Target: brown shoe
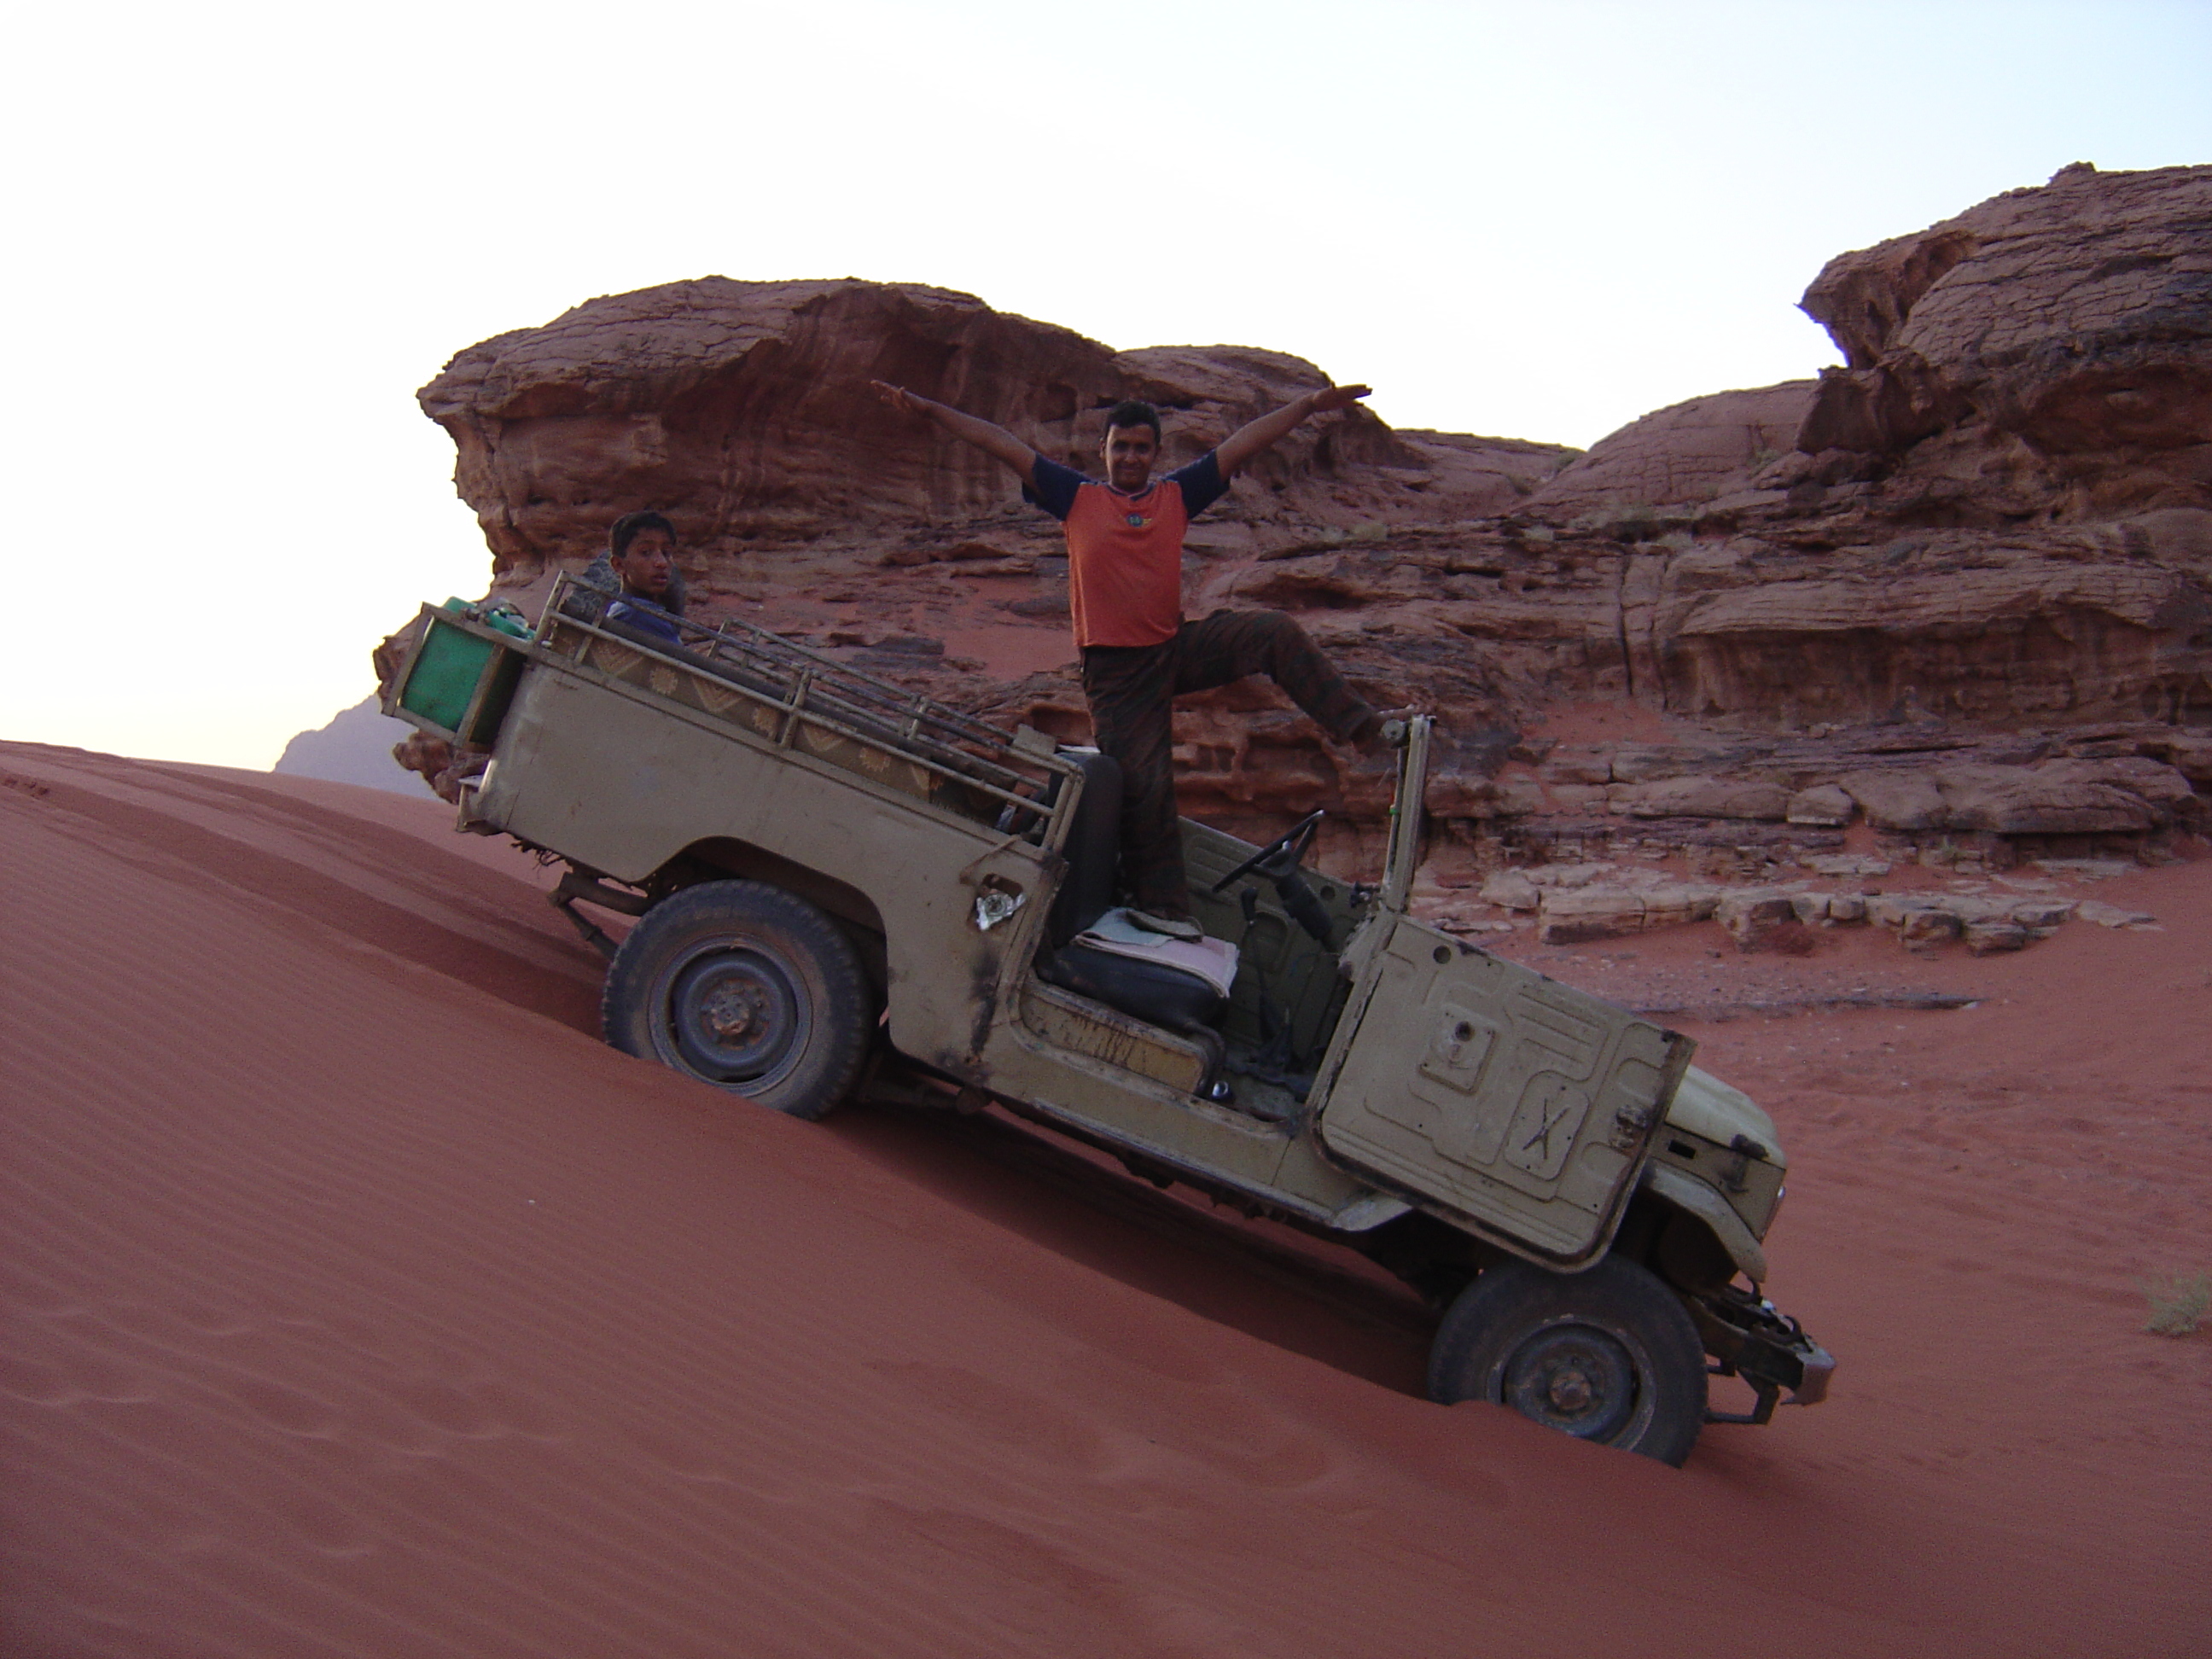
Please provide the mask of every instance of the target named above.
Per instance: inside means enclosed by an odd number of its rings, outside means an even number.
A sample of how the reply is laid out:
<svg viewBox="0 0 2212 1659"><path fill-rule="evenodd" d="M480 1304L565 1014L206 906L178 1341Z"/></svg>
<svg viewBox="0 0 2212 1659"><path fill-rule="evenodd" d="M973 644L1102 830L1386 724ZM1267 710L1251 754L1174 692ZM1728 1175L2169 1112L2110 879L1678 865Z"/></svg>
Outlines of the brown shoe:
<svg viewBox="0 0 2212 1659"><path fill-rule="evenodd" d="M1411 710L1393 710L1380 717L1376 725L1356 744L1361 753L1370 756L1380 756L1404 747L1408 735Z"/></svg>

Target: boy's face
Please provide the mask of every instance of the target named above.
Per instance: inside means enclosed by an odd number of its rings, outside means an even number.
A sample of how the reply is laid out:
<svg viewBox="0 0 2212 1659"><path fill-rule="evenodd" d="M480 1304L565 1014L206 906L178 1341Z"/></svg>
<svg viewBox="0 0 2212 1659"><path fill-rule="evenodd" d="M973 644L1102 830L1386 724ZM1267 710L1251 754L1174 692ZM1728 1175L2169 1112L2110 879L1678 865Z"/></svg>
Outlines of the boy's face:
<svg viewBox="0 0 2212 1659"><path fill-rule="evenodd" d="M1116 489L1133 493L1142 490L1151 476L1158 449L1158 442L1150 426L1109 427L1101 452L1109 481Z"/></svg>
<svg viewBox="0 0 2212 1659"><path fill-rule="evenodd" d="M659 529L647 528L634 536L623 553L611 562L627 592L657 601L665 594L672 581L673 538Z"/></svg>

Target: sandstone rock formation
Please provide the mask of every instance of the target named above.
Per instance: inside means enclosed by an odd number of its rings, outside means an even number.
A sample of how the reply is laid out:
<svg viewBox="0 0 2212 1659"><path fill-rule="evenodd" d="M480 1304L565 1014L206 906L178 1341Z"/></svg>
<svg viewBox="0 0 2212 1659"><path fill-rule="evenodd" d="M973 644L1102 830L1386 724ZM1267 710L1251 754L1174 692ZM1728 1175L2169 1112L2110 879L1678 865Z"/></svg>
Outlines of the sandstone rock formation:
<svg viewBox="0 0 2212 1659"><path fill-rule="evenodd" d="M1117 354L1066 329L999 313L972 296L915 285L858 282L746 283L714 276L590 301L543 327L502 335L460 352L419 395L423 410L454 438L459 490L477 513L505 584L525 584L552 565L579 565L599 550L614 518L647 501L670 514L708 591L741 589L749 555L822 545L873 555L895 548L900 564L1030 555L1053 538L1020 507L1003 470L983 456L885 408L867 389L871 379L888 380L1001 423L1075 465L1095 465L1098 412L1128 397L1145 398L1170 412L1165 465L1192 459L1239 423L1328 380L1310 362L1249 348L1164 348ZM1396 434L1364 409L1294 434L1250 467L1194 543L1218 554L1274 548L1370 522L1474 516L1503 510L1572 455L1556 447L1438 434Z"/></svg>
<svg viewBox="0 0 2212 1659"><path fill-rule="evenodd" d="M1856 453L1875 471L1894 465L1917 482L1919 515L1998 520L2036 513L2065 518L2203 505L2212 482L2212 169L2189 167L2113 175L2076 163L2041 188L2008 192L1934 228L1832 260L1807 292L1803 307L1831 331L1847 367L1825 373L1796 447L1808 453Z"/></svg>
<svg viewBox="0 0 2212 1659"><path fill-rule="evenodd" d="M1302 428L1193 529L1185 575L1190 609L1268 605L1293 612L1371 695L1445 715L1432 807L1463 880L1516 860L1668 854L1704 879L1761 879L1872 833L1883 855L1999 869L2019 859L2120 853L2201 825L2212 758L2212 167L2110 175L2077 167L1920 233L1831 261L1803 302L1832 331L1847 365L1813 380L1696 398L1635 422L1589 451L1390 428L1364 410ZM884 409L865 382L890 378L1000 422L1072 464L1090 465L1103 407L1138 394L1169 410L1171 464L1325 377L1303 360L1244 347L1121 351L937 289L854 282L753 283L713 277L605 298L462 352L420 396L459 450L457 483L486 528L497 588L525 603L592 554L618 514L649 503L676 520L696 614L762 621L864 666L989 714L1074 738L1087 728L1066 635L1066 564L1057 531L991 462ZM1185 809L1249 834L1328 805L1340 861L1375 856L1388 777L1332 747L1264 684L1194 699L1176 721ZM1527 737L1565 704L1644 710L1665 741L1578 746Z"/></svg>
<svg viewBox="0 0 2212 1659"><path fill-rule="evenodd" d="M1606 437L1534 495L1528 510L1549 515L1648 507L1710 500L1750 487L1753 476L1792 451L1813 401L1817 383L1804 380L1754 390L1717 392L1655 411Z"/></svg>

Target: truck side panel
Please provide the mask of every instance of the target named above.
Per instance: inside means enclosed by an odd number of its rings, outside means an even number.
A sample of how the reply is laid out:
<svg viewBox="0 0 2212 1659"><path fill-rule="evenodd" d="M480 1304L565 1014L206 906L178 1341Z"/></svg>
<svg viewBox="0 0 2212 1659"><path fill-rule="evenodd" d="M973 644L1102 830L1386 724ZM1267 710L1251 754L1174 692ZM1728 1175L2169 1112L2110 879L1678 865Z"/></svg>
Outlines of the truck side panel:
<svg viewBox="0 0 2212 1659"><path fill-rule="evenodd" d="M884 922L892 1041L902 1050L936 1063L950 1046L963 1055L978 1045L971 1012L975 988L998 985L1009 944L1027 931L1009 927L985 933L970 924L975 888L962 871L984 856L977 874L1001 872L1025 894L1040 886L1042 854L1020 843L997 852L988 830L956 821L892 785L877 786L814 758L720 732L671 714L625 690L540 666L526 674L503 726L494 763L476 794L476 816L627 883L641 883L690 846L715 836L748 843L832 876L866 893Z"/></svg>

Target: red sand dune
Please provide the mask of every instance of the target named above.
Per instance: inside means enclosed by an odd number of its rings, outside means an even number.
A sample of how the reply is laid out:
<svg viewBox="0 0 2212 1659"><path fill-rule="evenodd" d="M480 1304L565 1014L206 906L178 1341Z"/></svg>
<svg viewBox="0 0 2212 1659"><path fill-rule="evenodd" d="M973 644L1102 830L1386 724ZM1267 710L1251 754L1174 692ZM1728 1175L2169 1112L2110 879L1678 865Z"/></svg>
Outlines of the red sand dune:
<svg viewBox="0 0 2212 1659"><path fill-rule="evenodd" d="M1548 1435L1492 1407L1439 1408L1418 1397L1421 1338L1344 1293L1325 1297L1207 1238L1255 1230L1139 1226L1142 1197L1101 1208L938 1126L855 1109L815 1127L766 1114L605 1049L594 1037L597 963L544 904L527 859L448 830L443 807L343 786L0 744L5 1006L4 1650L11 1656L1403 1655L2178 1655L2212 1651L2212 1339L2142 1335L2142 1277L2211 1268L2212 862L2144 872L2100 893L2158 913L2163 934L2075 927L2017 958L1911 964L1911 972L1990 998L1962 1014L1860 1013L1704 1027L1702 1059L1772 1108L1796 1160L1772 1291L1841 1356L1834 1398L1762 1430L1712 1428L1682 1472ZM1705 960L1691 934L1649 957Z"/></svg>

